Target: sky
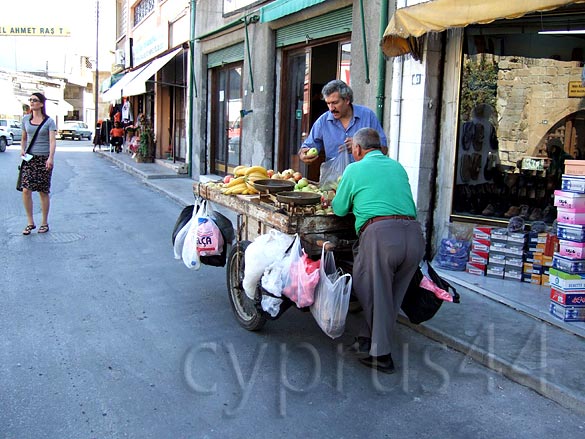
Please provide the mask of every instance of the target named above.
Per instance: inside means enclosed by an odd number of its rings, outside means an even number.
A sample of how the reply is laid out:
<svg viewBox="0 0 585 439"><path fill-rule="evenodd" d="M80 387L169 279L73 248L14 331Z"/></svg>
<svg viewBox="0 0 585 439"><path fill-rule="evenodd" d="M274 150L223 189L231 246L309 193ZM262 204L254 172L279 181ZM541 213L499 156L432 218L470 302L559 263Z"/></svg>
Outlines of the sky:
<svg viewBox="0 0 585 439"><path fill-rule="evenodd" d="M42 36L12 36L0 35L0 69L15 71L46 72L54 74L69 73L72 62L78 62L78 56L89 56L93 61L96 57L96 0L24 0L18 3L12 2L11 7L2 8L0 16L0 29L13 26L52 27L62 27L70 29L70 37ZM110 70L112 61L110 51L114 49L115 41L115 0L99 0L100 7L98 48L99 70Z"/></svg>

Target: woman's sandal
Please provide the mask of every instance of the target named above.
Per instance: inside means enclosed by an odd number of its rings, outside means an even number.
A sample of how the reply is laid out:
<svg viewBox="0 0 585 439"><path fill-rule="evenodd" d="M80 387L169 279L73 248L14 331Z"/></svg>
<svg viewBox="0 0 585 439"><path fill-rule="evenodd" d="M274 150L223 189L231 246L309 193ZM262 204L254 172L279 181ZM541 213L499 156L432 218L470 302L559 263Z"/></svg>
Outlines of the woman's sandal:
<svg viewBox="0 0 585 439"><path fill-rule="evenodd" d="M38 233L47 233L49 230L49 225L47 224L43 225L42 224L39 228Z"/></svg>
<svg viewBox="0 0 585 439"><path fill-rule="evenodd" d="M37 227L33 224L33 225L28 224L22 232L23 235L30 235L32 230L33 230Z"/></svg>

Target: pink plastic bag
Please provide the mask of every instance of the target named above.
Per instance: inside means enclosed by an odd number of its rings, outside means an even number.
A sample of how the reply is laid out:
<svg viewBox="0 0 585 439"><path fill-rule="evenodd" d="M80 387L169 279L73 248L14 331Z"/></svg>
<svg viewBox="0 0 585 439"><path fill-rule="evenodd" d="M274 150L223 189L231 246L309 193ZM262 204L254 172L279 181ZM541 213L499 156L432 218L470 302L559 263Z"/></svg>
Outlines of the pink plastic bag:
<svg viewBox="0 0 585 439"><path fill-rule="evenodd" d="M453 302L453 297L446 291L437 286L433 281L426 276L423 275L423 278L420 283L420 287L433 292L437 298L441 299L448 302Z"/></svg>
<svg viewBox="0 0 585 439"><path fill-rule="evenodd" d="M285 274L283 283L284 287L282 293L298 305L296 306L300 308L312 305L314 301L314 294L315 288L319 280L319 274L320 260L314 261L308 257L302 248L300 239L297 235L290 251L290 267L287 273Z"/></svg>
<svg viewBox="0 0 585 439"><path fill-rule="evenodd" d="M203 206L201 207L197 217L197 251L200 256L205 256L220 255L222 252L224 243L222 234L219 228L210 216L208 210L208 203L206 200Z"/></svg>

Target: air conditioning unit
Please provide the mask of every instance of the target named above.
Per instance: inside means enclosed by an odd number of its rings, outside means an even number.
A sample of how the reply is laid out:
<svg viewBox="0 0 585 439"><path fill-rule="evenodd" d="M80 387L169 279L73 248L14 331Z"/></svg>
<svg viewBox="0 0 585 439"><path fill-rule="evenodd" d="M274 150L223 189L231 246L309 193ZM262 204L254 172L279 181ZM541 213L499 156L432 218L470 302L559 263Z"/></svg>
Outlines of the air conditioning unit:
<svg viewBox="0 0 585 439"><path fill-rule="evenodd" d="M115 64L118 65L125 65L125 53L123 49L117 49L115 52Z"/></svg>

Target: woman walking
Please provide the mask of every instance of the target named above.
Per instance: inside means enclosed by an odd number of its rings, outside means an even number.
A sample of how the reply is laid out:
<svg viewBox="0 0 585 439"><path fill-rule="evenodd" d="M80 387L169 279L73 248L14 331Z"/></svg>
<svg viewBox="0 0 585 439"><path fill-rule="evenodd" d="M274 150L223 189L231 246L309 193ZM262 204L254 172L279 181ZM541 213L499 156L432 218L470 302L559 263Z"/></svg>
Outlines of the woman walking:
<svg viewBox="0 0 585 439"><path fill-rule="evenodd" d="M39 192L42 218L38 233L45 233L49 231L48 217L50 205L50 197L49 197L56 145L56 125L54 120L47 115L45 106L46 98L42 93L33 93L29 99L31 113L23 117L22 126L21 155L23 159L21 167L21 176L22 196L28 222L23 231L23 235L29 235L36 227L33 215L33 205L32 192Z"/></svg>

